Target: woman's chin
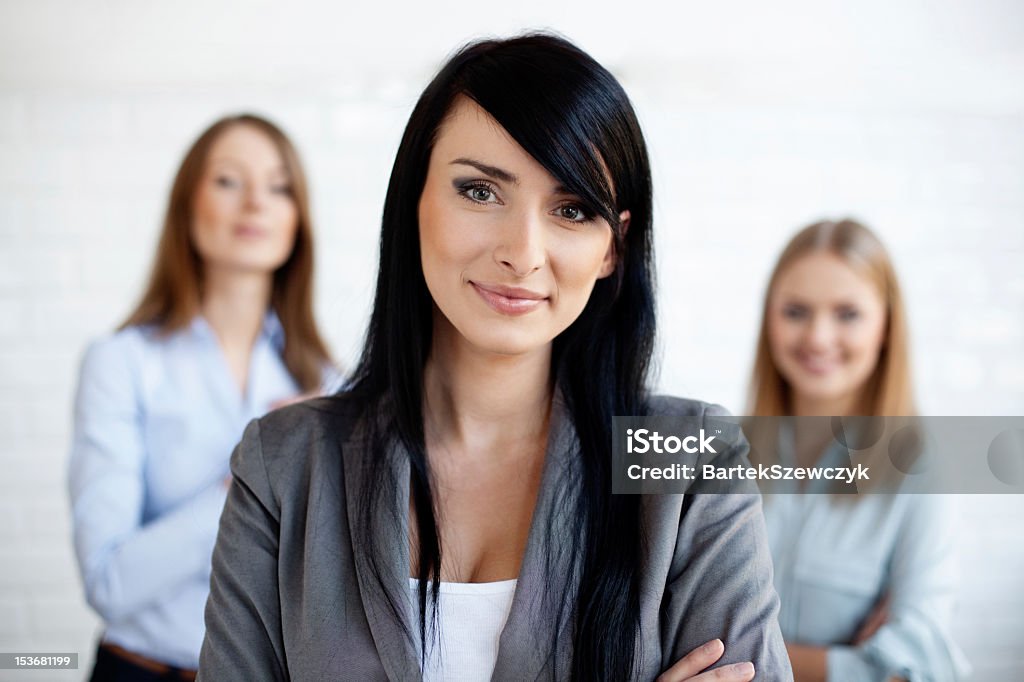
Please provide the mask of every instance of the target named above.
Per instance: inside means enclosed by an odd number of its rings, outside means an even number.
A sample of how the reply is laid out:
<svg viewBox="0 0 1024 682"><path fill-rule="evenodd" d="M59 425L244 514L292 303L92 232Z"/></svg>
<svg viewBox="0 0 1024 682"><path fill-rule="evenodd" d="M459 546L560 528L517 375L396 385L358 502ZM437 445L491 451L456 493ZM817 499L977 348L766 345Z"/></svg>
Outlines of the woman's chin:
<svg viewBox="0 0 1024 682"><path fill-rule="evenodd" d="M531 334L498 329L485 330L478 333L463 334L462 338L473 348L479 352L511 358L529 355L540 352L546 353L550 350L552 339Z"/></svg>
<svg viewBox="0 0 1024 682"><path fill-rule="evenodd" d="M271 275L287 261L274 256L272 257L240 257L210 260L205 264L207 268L214 267L224 273L239 275Z"/></svg>

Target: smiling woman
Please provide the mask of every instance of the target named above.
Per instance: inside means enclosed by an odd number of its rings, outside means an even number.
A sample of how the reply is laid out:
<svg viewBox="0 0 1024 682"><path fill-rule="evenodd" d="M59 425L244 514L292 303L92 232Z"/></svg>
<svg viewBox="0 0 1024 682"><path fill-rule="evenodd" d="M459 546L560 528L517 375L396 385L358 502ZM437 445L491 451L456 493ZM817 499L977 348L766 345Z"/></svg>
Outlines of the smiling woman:
<svg viewBox="0 0 1024 682"><path fill-rule="evenodd" d="M211 551L228 484L228 455L248 421L306 393L316 392L334 374L312 315L312 229L302 167L288 138L271 122L249 114L222 119L204 132L188 150L174 181L151 279L139 305L117 332L93 343L83 359L77 394L69 479L76 553L88 601L105 623L92 682L130 682L165 675L186 679L195 674L203 632L202 612L208 592Z"/></svg>
<svg viewBox="0 0 1024 682"><path fill-rule="evenodd" d="M358 679L363 680L719 680L789 680L789 668L778 627L760 504L757 495L613 496L611 480L612 416L656 414L714 416L721 409L696 401L650 395L647 381L655 333L651 236L651 179L645 143L628 97L610 73L566 40L543 34L469 44L448 61L417 101L399 148L384 206L376 297L361 360L345 392L278 412L251 425L233 457L234 480L218 534L199 675L204 680ZM719 465L745 463L746 446L738 444L717 455Z"/></svg>
<svg viewBox="0 0 1024 682"><path fill-rule="evenodd" d="M596 281L613 273L615 266L613 231L607 220L571 193L517 143L486 111L466 96L457 97L440 129L418 208L422 268L427 287L441 314L435 317L435 325L452 325L469 344L510 354L530 349L547 354L547 342L562 332L582 313ZM628 228L628 210L618 216L624 230ZM463 156L469 151L478 158Z"/></svg>
<svg viewBox="0 0 1024 682"><path fill-rule="evenodd" d="M956 573L954 501L944 496L907 492L912 476L893 494L832 495L837 492L884 492L880 475L856 488L828 480L800 482L810 494L768 495L764 508L775 567L774 580L783 602L779 618L797 681L959 680L967 668L949 634ZM767 288L751 393L752 414L763 416L793 415L798 417L911 416L915 413L911 387L905 311L895 271L883 244L868 228L853 220L819 222L803 229L790 240L778 260ZM829 419L806 419L777 423L765 419L747 431L755 445L754 463L782 461L826 470L850 466L853 449L833 438ZM872 469L890 456L887 448L865 448L855 454Z"/></svg>

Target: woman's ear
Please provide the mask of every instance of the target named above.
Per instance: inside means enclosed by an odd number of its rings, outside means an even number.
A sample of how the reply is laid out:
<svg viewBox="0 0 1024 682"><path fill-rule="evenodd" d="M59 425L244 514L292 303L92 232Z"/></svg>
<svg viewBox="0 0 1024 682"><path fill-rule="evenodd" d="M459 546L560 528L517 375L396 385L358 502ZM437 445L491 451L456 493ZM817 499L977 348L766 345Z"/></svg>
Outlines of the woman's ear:
<svg viewBox="0 0 1024 682"><path fill-rule="evenodd" d="M629 210L623 210L619 215L622 233L622 237L624 238L628 232L630 226L631 214Z"/></svg>
<svg viewBox="0 0 1024 682"><path fill-rule="evenodd" d="M608 249L603 260L599 278L603 278L610 275L614 272L618 256L615 247L615 239L609 241ZM629 210L624 210L619 215L621 233L624 238L628 231L630 223L631 215Z"/></svg>

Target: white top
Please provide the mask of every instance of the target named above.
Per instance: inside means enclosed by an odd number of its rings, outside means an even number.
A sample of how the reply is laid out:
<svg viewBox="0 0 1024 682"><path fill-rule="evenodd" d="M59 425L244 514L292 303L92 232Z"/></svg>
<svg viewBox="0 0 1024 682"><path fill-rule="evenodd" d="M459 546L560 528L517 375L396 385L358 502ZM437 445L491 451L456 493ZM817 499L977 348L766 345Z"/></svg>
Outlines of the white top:
<svg viewBox="0 0 1024 682"><path fill-rule="evenodd" d="M427 653L423 676L424 682L473 682L490 680L497 659L499 640L510 610L517 583L516 579L484 583L464 583L440 582L440 597L437 612L437 633L430 620L432 602L429 584L427 598ZM414 604L418 604L419 579L409 578Z"/></svg>

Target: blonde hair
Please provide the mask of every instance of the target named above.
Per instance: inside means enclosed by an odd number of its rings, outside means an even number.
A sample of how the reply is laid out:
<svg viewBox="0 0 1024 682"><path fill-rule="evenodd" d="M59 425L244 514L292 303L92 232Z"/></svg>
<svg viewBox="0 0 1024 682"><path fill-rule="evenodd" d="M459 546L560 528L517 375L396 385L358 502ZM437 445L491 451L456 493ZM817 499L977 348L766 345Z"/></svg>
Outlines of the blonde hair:
<svg viewBox="0 0 1024 682"><path fill-rule="evenodd" d="M298 221L294 247L286 262L274 272L271 299L271 306L279 318L284 331L283 362L292 376L304 391L314 390L320 386L324 367L330 363L329 354L317 328L313 314L313 238L307 184L297 152L288 138L276 125L261 117L247 113L220 119L204 131L187 152L174 179L150 279L141 300L119 329L137 325L155 325L163 335L184 328L200 312L202 285L202 261L190 237L195 190L202 178L211 147L224 132L236 126L249 126L267 135L279 151L289 177Z"/></svg>
<svg viewBox="0 0 1024 682"><path fill-rule="evenodd" d="M750 388L749 414L759 416L783 416L793 413L791 389L772 360L768 338L769 306L772 293L781 273L796 260L811 253L823 252L835 255L875 285L886 306L887 314L886 331L876 367L865 386L863 399L860 404L868 416L909 416L915 414L909 359L909 345L905 307L891 259L878 237L865 226L853 220L845 219L838 221L822 221L804 228L789 241L776 263L765 292L761 322Z"/></svg>

